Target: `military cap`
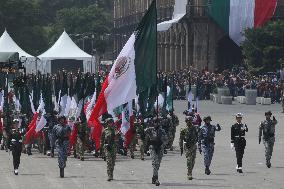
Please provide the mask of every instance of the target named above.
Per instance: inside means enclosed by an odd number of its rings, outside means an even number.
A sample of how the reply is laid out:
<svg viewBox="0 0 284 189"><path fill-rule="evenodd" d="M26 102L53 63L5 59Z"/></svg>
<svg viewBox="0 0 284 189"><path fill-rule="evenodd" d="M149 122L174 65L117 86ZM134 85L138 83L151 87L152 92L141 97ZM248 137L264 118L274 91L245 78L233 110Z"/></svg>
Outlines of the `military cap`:
<svg viewBox="0 0 284 189"><path fill-rule="evenodd" d="M237 113L236 116L236 118L242 118L243 116L243 114L241 113Z"/></svg>
<svg viewBox="0 0 284 189"><path fill-rule="evenodd" d="M211 116L207 116L203 118L203 121L209 120L212 121Z"/></svg>
<svg viewBox="0 0 284 189"><path fill-rule="evenodd" d="M270 115L271 117L272 113L271 111L267 111L266 113L265 111L265 115Z"/></svg>

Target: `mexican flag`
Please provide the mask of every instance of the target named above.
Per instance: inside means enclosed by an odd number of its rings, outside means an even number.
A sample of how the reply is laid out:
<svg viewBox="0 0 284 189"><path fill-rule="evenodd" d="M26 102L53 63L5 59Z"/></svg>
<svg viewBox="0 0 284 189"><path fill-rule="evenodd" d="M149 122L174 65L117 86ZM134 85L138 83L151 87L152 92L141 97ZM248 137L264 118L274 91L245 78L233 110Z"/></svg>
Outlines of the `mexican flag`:
<svg viewBox="0 0 284 189"><path fill-rule="evenodd" d="M104 82L96 103L90 116L89 122L94 126L97 133L96 142L100 137L102 127L98 120L100 116L108 111L111 112L117 107L127 103L138 97L139 94L149 89L152 85L156 84L156 44L157 26L156 1L154 0L140 23L136 29L130 37L117 58L108 76ZM96 147L98 148L99 144L97 142Z"/></svg>
<svg viewBox="0 0 284 189"><path fill-rule="evenodd" d="M244 40L244 31L249 28L257 28L262 26L271 19L274 14L277 4L277 0L213 0L209 9L209 14L220 26L224 31L228 33L231 39L238 45Z"/></svg>
<svg viewBox="0 0 284 189"><path fill-rule="evenodd" d="M122 114L122 123L120 129L121 133L125 136L124 147L127 148L128 148L132 141L135 133L134 122L134 117L132 105L132 101L130 101L124 106Z"/></svg>

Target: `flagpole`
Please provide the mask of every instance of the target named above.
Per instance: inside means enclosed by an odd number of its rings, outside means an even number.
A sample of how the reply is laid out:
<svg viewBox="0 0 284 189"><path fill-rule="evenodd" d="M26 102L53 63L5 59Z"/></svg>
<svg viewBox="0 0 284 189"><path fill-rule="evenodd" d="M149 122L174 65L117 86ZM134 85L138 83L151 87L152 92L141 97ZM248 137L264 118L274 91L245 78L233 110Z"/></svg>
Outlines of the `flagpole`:
<svg viewBox="0 0 284 189"><path fill-rule="evenodd" d="M157 46L158 42L158 34L157 19L158 18L157 11L157 7L156 0L154 0L156 12L156 81L157 85L156 86L156 90L159 91L158 88L159 87L158 84L158 78L159 80L158 75L158 58L157 54L158 50L158 44ZM158 116L159 118L158 113L158 108L159 110L158 104L158 100L159 92L156 98L157 98L157 107L156 111L157 115L157 122L158 120Z"/></svg>

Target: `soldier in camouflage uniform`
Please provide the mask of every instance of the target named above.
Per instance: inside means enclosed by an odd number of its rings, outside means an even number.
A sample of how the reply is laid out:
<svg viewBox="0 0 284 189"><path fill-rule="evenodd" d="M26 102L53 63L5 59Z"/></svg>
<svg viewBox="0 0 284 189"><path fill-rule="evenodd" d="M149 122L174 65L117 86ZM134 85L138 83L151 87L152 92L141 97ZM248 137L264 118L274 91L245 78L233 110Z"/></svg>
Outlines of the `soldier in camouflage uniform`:
<svg viewBox="0 0 284 189"><path fill-rule="evenodd" d="M66 167L66 163L68 154L69 140L69 136L71 132L71 127L65 124L66 119L64 116L60 116L58 122L59 120L59 125L58 123L55 127L54 125L53 131L56 142L56 146L58 153L58 163L60 170L60 177L63 178L64 176L64 168Z"/></svg>
<svg viewBox="0 0 284 189"><path fill-rule="evenodd" d="M159 117L158 119L154 118L154 120L158 121L157 120L160 122L161 126L165 132L167 136L168 142L164 147L164 154L167 154L167 150L169 147L169 143L171 139L172 141L172 134L171 136L172 127L172 123L170 118L168 118L170 117L166 115L162 115L165 117Z"/></svg>
<svg viewBox="0 0 284 189"><path fill-rule="evenodd" d="M145 150L145 125L143 121L142 117L138 117L137 120L138 121L134 123L135 128L136 132L137 143L139 147L140 154L140 158L143 162L144 158Z"/></svg>
<svg viewBox="0 0 284 189"><path fill-rule="evenodd" d="M197 148L198 136L198 132L196 127L192 124L193 118L189 116L187 116L185 120L186 124L187 124L187 128L185 128L181 129L180 136L179 144L181 152L181 156L185 151L185 155L187 159L187 167L188 171L187 176L188 176L188 180L192 180L193 179L192 174L192 172L195 162Z"/></svg>
<svg viewBox="0 0 284 189"><path fill-rule="evenodd" d="M108 177L107 181L109 181L113 180L113 175L115 163L116 157L116 143L115 139L116 135L114 123L112 118L107 118L106 121L106 125L107 125L103 132L104 138L104 148L106 157L107 165L107 171Z"/></svg>
<svg viewBox="0 0 284 189"><path fill-rule="evenodd" d="M134 159L134 152L136 148L137 143L139 147L140 157L141 160L144 160L144 143L145 137L144 126L143 121L141 117L137 117L135 120L134 124L135 130L135 134L131 143L129 147L130 149L130 154L132 159Z"/></svg>
<svg viewBox="0 0 284 189"><path fill-rule="evenodd" d="M259 145L261 141L261 137L263 136L263 143L265 147L265 150L266 164L269 169L271 166L271 159L274 145L275 139L275 127L277 123L277 121L273 115L273 119L271 119L272 114L271 111L267 111L269 112L265 112L266 120L262 121L259 128Z"/></svg>
<svg viewBox="0 0 284 189"><path fill-rule="evenodd" d="M134 152L136 149L137 140L136 131L135 132L135 133L131 142L129 146L130 156L133 160L135 158L134 153Z"/></svg>
<svg viewBox="0 0 284 189"><path fill-rule="evenodd" d="M173 151L173 144L175 137L176 132L176 128L179 124L179 122L178 117L172 112L174 111L170 111L169 116L170 121L171 125L170 123L171 128L170 126L170 130L169 134L170 132L168 147L171 150L169 151Z"/></svg>
<svg viewBox="0 0 284 189"><path fill-rule="evenodd" d="M100 150L100 155L103 160L106 161L105 149L104 145L105 147L105 132L104 131L107 125L105 121L101 122L101 123L103 127L103 131L101 137L101 143L100 141L101 145Z"/></svg>
<svg viewBox="0 0 284 189"><path fill-rule="evenodd" d="M152 161L153 172L152 183L159 187L160 183L158 179L158 172L163 155L165 146L168 142L168 138L166 133L162 126L160 126L159 119L155 118L154 120L149 123L149 127L145 130L145 133L147 144L151 145L149 147L151 153Z"/></svg>
<svg viewBox="0 0 284 189"><path fill-rule="evenodd" d="M78 132L76 144L76 152L77 158L81 160L81 161L85 161L84 160L85 144L87 139L85 138L87 137L86 132L86 127L85 123L80 123L78 120L75 124L78 129Z"/></svg>
<svg viewBox="0 0 284 189"><path fill-rule="evenodd" d="M221 129L220 125L218 124L215 126L210 123L212 120L210 116L208 116L203 119L203 120L205 123L204 125L200 127L198 139L199 146L199 152L202 153L203 151L204 156L205 174L210 176L211 172L209 168L210 167L214 152L214 148L215 142L214 144L215 133L216 131L220 131Z"/></svg>

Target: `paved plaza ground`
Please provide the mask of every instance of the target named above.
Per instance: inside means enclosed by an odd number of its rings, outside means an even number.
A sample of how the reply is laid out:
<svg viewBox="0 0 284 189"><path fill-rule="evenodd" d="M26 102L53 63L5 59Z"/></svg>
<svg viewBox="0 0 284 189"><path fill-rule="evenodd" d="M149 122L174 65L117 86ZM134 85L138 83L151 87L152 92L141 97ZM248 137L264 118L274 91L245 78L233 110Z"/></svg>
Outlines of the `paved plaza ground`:
<svg viewBox="0 0 284 189"><path fill-rule="evenodd" d="M159 174L161 185L159 188L200 188L204 189L209 188L223 189L221 188L262 189L277 189L284 188L284 114L281 113L281 105L278 104L269 106L255 105L243 105L239 104L229 105L222 105L216 104L210 101L204 101L200 102L200 109L202 117L206 115L211 115L213 120L212 124L219 123L222 127L222 131L216 134L216 141L215 152L211 169L213 175L205 176L202 157L198 154L196 160L196 164L193 172L194 180L190 181L186 180L186 160L184 156L181 157L178 145L179 134L180 128L185 126L183 112L187 105L187 101L175 101L175 110L180 120L180 124L178 128L174 145L176 149L164 156ZM118 189L133 189L158 188L151 184L152 170L151 161L148 156L145 161L138 160L138 153L135 160L125 157L118 156L114 174L115 181L107 182L106 167L106 163L101 159L97 159L90 155L83 162L73 158L68 158L67 166L64 179L59 178L59 171L56 158L51 158L35 152L33 156L29 157L25 154L22 155L19 176L14 176L12 168L12 157L3 151L0 151L0 189L77 189L109 189L113 188ZM230 149L230 128L234 121L234 113L242 112L244 115L244 122L248 125L249 131L247 135L247 147L245 151L243 167L244 174L238 174L235 169L236 165L235 153ZM265 165L264 148L263 144L258 145L258 128L260 121L264 119L264 111L271 110L278 121L275 147L272 160L272 168L268 169Z"/></svg>

